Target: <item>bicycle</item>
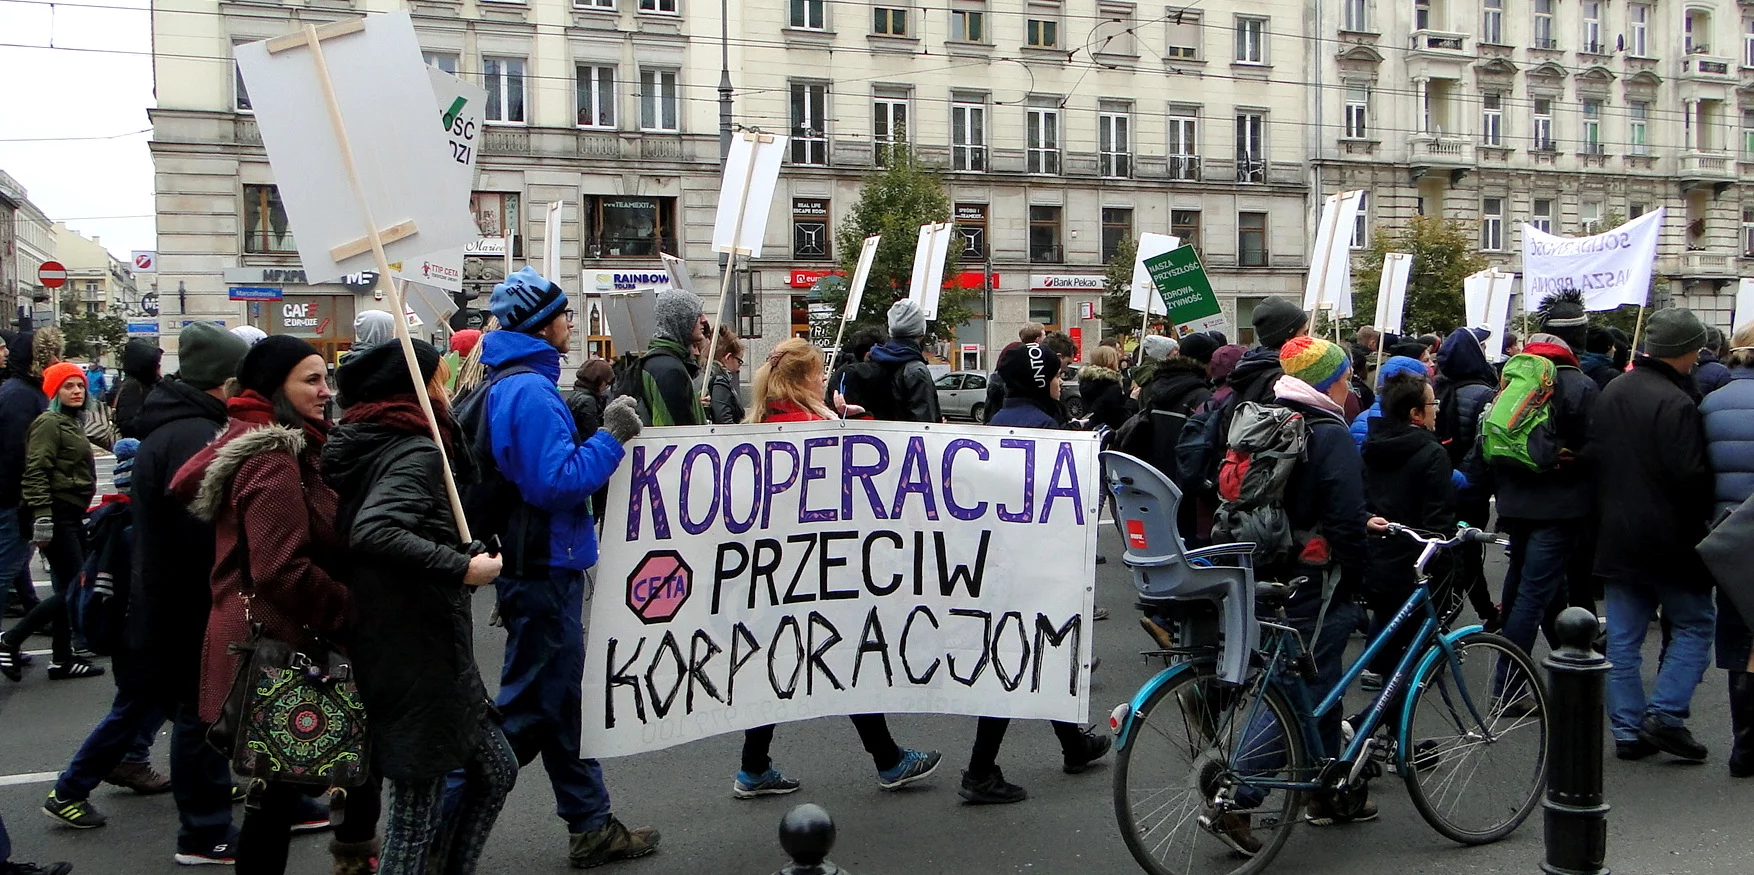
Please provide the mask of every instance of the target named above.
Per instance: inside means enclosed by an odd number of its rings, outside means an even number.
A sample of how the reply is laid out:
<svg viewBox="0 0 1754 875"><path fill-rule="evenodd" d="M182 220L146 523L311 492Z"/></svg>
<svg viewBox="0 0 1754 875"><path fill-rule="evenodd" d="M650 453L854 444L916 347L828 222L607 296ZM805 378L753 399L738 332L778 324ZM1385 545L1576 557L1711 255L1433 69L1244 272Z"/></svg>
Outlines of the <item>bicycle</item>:
<svg viewBox="0 0 1754 875"><path fill-rule="evenodd" d="M1530 657L1510 641L1476 626L1445 630L1454 613L1435 604L1426 566L1438 552L1465 543L1490 543L1492 534L1464 526L1447 540L1391 524L1389 536L1411 538L1421 544L1413 593L1319 702L1310 703L1315 664L1300 632L1283 622L1284 606L1307 581L1255 582L1248 543L1187 550L1174 529L1179 490L1151 466L1120 453L1103 453L1104 468L1143 607L1171 617L1177 628L1177 648L1146 653L1172 662L1110 716L1116 740L1114 803L1124 841L1140 866L1154 875L1259 873L1279 854L1303 813L1304 795L1323 791L1342 815L1362 802L1364 783L1392 763L1422 817L1445 837L1466 845L1493 843L1514 832L1532 812L1545 787L1547 747L1546 696ZM1325 750L1316 722L1341 706L1342 696L1399 630L1417 621L1413 641L1336 752ZM1257 602L1272 618L1257 620Z"/></svg>

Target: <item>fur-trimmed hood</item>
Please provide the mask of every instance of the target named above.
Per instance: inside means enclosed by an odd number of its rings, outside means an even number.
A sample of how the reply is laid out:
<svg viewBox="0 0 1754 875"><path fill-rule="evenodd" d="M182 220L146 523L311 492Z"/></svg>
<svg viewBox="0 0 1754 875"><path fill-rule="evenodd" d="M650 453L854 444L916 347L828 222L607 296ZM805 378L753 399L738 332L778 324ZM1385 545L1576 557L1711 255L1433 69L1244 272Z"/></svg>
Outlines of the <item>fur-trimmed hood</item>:
<svg viewBox="0 0 1754 875"><path fill-rule="evenodd" d="M243 463L256 456L271 452L287 452L297 459L307 447L306 435L299 430L276 424L262 425L233 420L220 437L189 460L178 472L172 483L172 493L187 504L192 515L205 522L213 522L224 505L232 482Z"/></svg>
<svg viewBox="0 0 1754 875"><path fill-rule="evenodd" d="M1121 382L1121 375L1119 371L1106 367L1091 365L1079 366L1076 376L1076 380L1081 386L1087 382L1106 380L1111 380L1117 383Z"/></svg>

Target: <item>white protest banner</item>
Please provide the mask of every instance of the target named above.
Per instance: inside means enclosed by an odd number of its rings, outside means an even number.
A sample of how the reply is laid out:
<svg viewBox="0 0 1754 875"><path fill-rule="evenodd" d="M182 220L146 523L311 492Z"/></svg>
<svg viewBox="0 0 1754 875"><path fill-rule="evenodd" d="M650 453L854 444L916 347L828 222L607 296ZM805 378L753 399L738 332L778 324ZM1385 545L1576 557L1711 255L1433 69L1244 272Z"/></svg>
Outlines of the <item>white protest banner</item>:
<svg viewBox="0 0 1754 875"><path fill-rule="evenodd" d="M469 182L456 172L445 128L433 123L434 92L408 12L394 12L344 20L317 28L328 79L321 75L309 50L303 32L236 47L237 64L251 96L254 115L296 240L302 265L310 282L325 282L347 274L378 268L367 233L366 209L376 224L388 262L413 260L474 241L480 235L468 211ZM339 125L344 124L352 168L343 158ZM331 85L337 110L331 115L328 95Z"/></svg>
<svg viewBox="0 0 1754 875"><path fill-rule="evenodd" d="M712 240L713 251L760 257L777 180L786 151L788 137L747 130L734 136L724 167Z"/></svg>
<svg viewBox="0 0 1754 875"><path fill-rule="evenodd" d="M631 755L768 724L855 713L936 713L1084 721L1088 710L1094 569L1099 507L1097 441L1088 433L931 424L832 421L650 430L627 444L628 455L610 483L608 521L587 638L582 747L596 757Z"/></svg>
<svg viewBox="0 0 1754 875"><path fill-rule="evenodd" d="M646 350L656 331L656 319L655 310L657 291L649 287L626 290L613 290L603 294L603 313L610 335L619 349L625 352L636 352Z"/></svg>
<svg viewBox="0 0 1754 875"><path fill-rule="evenodd" d="M693 283L684 259L667 253L660 253L660 258L670 279L671 287L694 293Z"/></svg>
<svg viewBox="0 0 1754 875"><path fill-rule="evenodd" d="M865 238L836 332L833 346L829 348L825 366L828 371L832 371L836 366L846 325L856 317L861 306L864 291L881 239L881 235L873 235Z"/></svg>
<svg viewBox="0 0 1754 875"><path fill-rule="evenodd" d="M454 298L440 289L417 282L407 282L404 288L406 305L413 316L410 321L410 327L417 327L424 322L435 326L446 324L451 316L457 309Z"/></svg>
<svg viewBox="0 0 1754 875"><path fill-rule="evenodd" d="M1302 308L1311 312L1323 309L1332 309L1335 316L1351 316L1351 297L1350 242L1355 221L1365 193L1361 189L1336 193L1326 198L1320 218L1307 276Z"/></svg>
<svg viewBox="0 0 1754 875"><path fill-rule="evenodd" d="M1375 328L1384 333L1401 334L1406 295L1413 258L1410 253L1385 253L1378 292Z"/></svg>
<svg viewBox="0 0 1754 875"><path fill-rule="evenodd" d="M1748 278L1740 278L1733 317L1733 325L1736 329L1749 322L1754 321L1754 279Z"/></svg>
<svg viewBox="0 0 1754 875"><path fill-rule="evenodd" d="M1510 304L1517 275L1492 268L1464 278L1465 309L1469 327L1481 327L1491 332L1491 338L1486 344L1486 355L1489 361L1503 360L1503 340L1507 329Z"/></svg>
<svg viewBox="0 0 1754 875"><path fill-rule="evenodd" d="M1648 299L1655 257L1666 209L1660 208L1604 233L1588 237L1570 238L1548 234L1527 224L1522 224L1524 292L1525 310L1533 313L1546 298L1562 290L1577 290L1583 294L1588 311L1608 311L1627 304L1644 306Z"/></svg>
<svg viewBox="0 0 1754 875"><path fill-rule="evenodd" d="M917 302L928 321L935 320L944 282L943 274L955 226L952 222L921 225L915 255L908 299Z"/></svg>
<svg viewBox="0 0 1754 875"><path fill-rule="evenodd" d="M439 111L439 120L445 133L444 145L447 170L460 180L464 199L457 207L467 212L467 196L474 186L479 142L482 132L482 117L486 101L486 89L429 65L427 71ZM460 293L464 255L462 248L450 248L393 265L393 276L453 293Z"/></svg>
<svg viewBox="0 0 1754 875"><path fill-rule="evenodd" d="M1145 264L1146 259L1166 254L1180 247L1180 238L1170 235L1148 232L1141 235L1136 246L1136 254L1130 289L1129 308L1144 314L1149 306L1149 315L1166 315L1166 310L1158 288Z"/></svg>
<svg viewBox="0 0 1754 875"><path fill-rule="evenodd" d="M557 201L548 204L545 215L544 228L544 249L543 272L546 277L558 283L561 276L561 223L563 202Z"/></svg>

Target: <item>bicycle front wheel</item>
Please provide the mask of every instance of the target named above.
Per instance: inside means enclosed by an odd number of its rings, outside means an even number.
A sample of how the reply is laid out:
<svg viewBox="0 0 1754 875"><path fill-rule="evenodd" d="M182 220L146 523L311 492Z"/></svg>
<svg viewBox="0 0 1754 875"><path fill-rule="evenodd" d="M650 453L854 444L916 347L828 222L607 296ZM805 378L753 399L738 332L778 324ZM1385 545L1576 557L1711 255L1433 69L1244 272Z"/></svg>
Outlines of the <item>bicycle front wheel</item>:
<svg viewBox="0 0 1754 875"><path fill-rule="evenodd" d="M1412 697L1406 717L1408 749L1401 750L1401 769L1416 809L1441 835L1466 845L1496 842L1517 829L1535 808L1545 784L1548 735L1546 698L1531 658L1505 637L1476 631L1456 642L1454 661L1441 654Z"/></svg>
<svg viewBox="0 0 1754 875"><path fill-rule="evenodd" d="M1304 749L1294 712L1278 690L1256 682L1241 688L1221 683L1208 664L1183 673L1150 697L1143 705L1126 744L1117 755L1114 802L1124 841L1140 866L1153 875L1248 875L1262 871L1284 844L1302 812L1301 793L1257 790L1242 783L1246 780L1296 780L1304 766Z"/></svg>

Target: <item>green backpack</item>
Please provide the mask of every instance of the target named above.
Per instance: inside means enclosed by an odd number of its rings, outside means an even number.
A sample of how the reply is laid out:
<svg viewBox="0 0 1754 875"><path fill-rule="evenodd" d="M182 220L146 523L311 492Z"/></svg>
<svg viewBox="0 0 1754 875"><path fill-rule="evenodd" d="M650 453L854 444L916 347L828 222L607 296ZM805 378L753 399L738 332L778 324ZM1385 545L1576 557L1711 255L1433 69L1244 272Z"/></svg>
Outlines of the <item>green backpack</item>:
<svg viewBox="0 0 1754 875"><path fill-rule="evenodd" d="M1479 447L1483 458L1489 463L1512 464L1537 472L1552 470L1559 462L1560 442L1552 410L1557 384L1557 366L1548 358L1520 353L1510 358L1503 366L1499 394L1481 415Z"/></svg>

